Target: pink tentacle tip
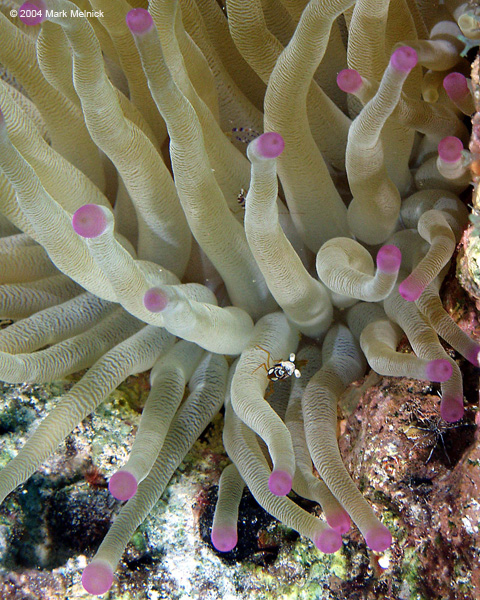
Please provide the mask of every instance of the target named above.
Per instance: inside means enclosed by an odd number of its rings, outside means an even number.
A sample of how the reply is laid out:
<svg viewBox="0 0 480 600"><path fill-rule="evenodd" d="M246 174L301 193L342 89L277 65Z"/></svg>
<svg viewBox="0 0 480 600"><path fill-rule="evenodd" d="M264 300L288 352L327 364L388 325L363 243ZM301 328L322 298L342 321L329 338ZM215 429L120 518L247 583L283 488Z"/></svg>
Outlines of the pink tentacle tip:
<svg viewBox="0 0 480 600"><path fill-rule="evenodd" d="M329 528L325 528L324 530L315 536L314 541L315 546L323 553L333 553L340 549L342 544L342 540L341 536L339 532Z"/></svg>
<svg viewBox="0 0 480 600"><path fill-rule="evenodd" d="M351 525L351 521L349 516L347 512L343 509L330 513L326 515L327 521L331 528L342 534L346 533L350 529Z"/></svg>
<svg viewBox="0 0 480 600"><path fill-rule="evenodd" d="M211 536L211 540L214 547L220 552L228 552L234 549L237 544L238 538L237 530L235 526L220 526L212 528Z"/></svg>
<svg viewBox="0 0 480 600"><path fill-rule="evenodd" d="M460 160L462 155L463 148L463 144L461 140L454 136L447 136L440 141L438 145L438 153L439 157L442 161L450 163L454 163Z"/></svg>
<svg viewBox="0 0 480 600"><path fill-rule="evenodd" d="M453 368L451 364L448 360L444 359L437 359L429 362L426 368L426 376L429 381L438 382L444 382L448 380L451 376L453 372Z"/></svg>
<svg viewBox="0 0 480 600"><path fill-rule="evenodd" d="M376 258L377 268L381 271L389 274L398 272L401 264L402 256L401 252L399 248L393 245L385 245L379 249Z"/></svg>
<svg viewBox="0 0 480 600"><path fill-rule="evenodd" d="M396 49L391 56L390 63L392 67L399 71L407 73L411 71L417 64L418 60L418 56L416 51L412 48L408 46L403 46Z"/></svg>
<svg viewBox="0 0 480 600"><path fill-rule="evenodd" d="M399 286L399 292L402 297L409 302L413 302L417 300L421 295L424 290L424 286L420 283L410 274Z"/></svg>
<svg viewBox="0 0 480 600"><path fill-rule="evenodd" d="M465 358L472 364L477 367L479 367L480 365L480 345L476 345L471 351L466 354Z"/></svg>
<svg viewBox="0 0 480 600"><path fill-rule="evenodd" d="M377 552L382 552L389 548L392 542L392 536L389 530L384 525L380 525L375 527L368 531L365 535L365 539L367 544L369 548Z"/></svg>
<svg viewBox="0 0 480 600"><path fill-rule="evenodd" d="M146 9L140 8L136 8L129 11L126 16L126 22L128 27L133 34L141 34L145 33L153 28L153 20L150 14Z"/></svg>
<svg viewBox="0 0 480 600"><path fill-rule="evenodd" d="M361 87L362 83L362 78L360 74L354 69L344 69L338 73L336 81L339 88L343 91L347 93L354 93Z"/></svg>
<svg viewBox="0 0 480 600"><path fill-rule="evenodd" d="M274 470L270 475L268 483L269 489L271 493L277 496L285 496L291 491L292 485L292 478L290 474L286 471L280 470Z"/></svg>
<svg viewBox="0 0 480 600"><path fill-rule="evenodd" d="M108 223L106 215L100 206L93 204L86 204L80 208L73 214L72 221L72 225L75 232L82 237L87 238L95 238L102 234L107 227Z"/></svg>
<svg viewBox="0 0 480 600"><path fill-rule="evenodd" d="M268 132L261 135L254 140L256 150L259 155L267 159L273 159L278 157L283 152L285 145L283 137L279 134L275 132Z"/></svg>
<svg viewBox="0 0 480 600"><path fill-rule="evenodd" d="M136 493L138 486L137 478L130 472L125 470L121 470L113 474L109 481L108 488L111 494L117 499L121 501L126 501L133 497Z"/></svg>
<svg viewBox="0 0 480 600"><path fill-rule="evenodd" d="M84 570L82 576L82 585L87 592L94 595L100 595L106 593L111 588L113 581L113 570L111 566L107 561L101 560L93 560Z"/></svg>
<svg viewBox="0 0 480 600"><path fill-rule="evenodd" d="M443 420L449 423L453 423L458 421L462 419L464 414L464 409L463 398L455 397L448 397L444 395L440 407L440 413Z"/></svg>
<svg viewBox="0 0 480 600"><path fill-rule="evenodd" d="M164 310L168 304L168 298L162 290L158 288L151 288L144 294L143 301L145 308L151 312L160 312Z"/></svg>
<svg viewBox="0 0 480 600"><path fill-rule="evenodd" d="M41 23L46 20L46 13L45 11L46 7L43 1L37 0L37 3L29 2L25 2L20 6L18 10L18 14L20 21L24 24L28 26L35 26Z"/></svg>
<svg viewBox="0 0 480 600"><path fill-rule="evenodd" d="M470 93L466 77L462 74L457 72L452 72L445 77L443 81L443 86L449 98L453 101L462 99Z"/></svg>

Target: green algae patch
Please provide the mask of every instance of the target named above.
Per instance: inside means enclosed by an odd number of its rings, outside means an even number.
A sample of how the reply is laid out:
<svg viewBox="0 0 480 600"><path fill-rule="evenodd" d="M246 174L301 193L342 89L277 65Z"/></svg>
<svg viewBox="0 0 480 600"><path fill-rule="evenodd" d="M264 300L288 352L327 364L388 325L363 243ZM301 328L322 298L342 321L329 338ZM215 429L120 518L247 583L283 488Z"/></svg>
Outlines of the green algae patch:
<svg viewBox="0 0 480 600"><path fill-rule="evenodd" d="M418 588L419 576L419 572L421 568L421 563L419 559L417 551L413 548L409 547L404 549L404 558L402 566L402 572L404 580L408 585L410 592L409 600L414 600L429 600L423 596Z"/></svg>

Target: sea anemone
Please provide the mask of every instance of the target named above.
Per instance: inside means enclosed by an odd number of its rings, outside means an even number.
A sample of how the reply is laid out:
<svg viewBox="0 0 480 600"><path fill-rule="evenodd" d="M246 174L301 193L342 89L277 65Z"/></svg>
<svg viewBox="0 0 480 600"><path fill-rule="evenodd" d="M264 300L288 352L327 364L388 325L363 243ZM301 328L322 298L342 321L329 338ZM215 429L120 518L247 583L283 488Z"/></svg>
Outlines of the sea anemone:
<svg viewBox="0 0 480 600"><path fill-rule="evenodd" d="M442 419L454 423L464 416L462 378L458 365L443 348L438 335L477 367L480 345L465 334L442 307L439 291L469 215L459 196L471 182L465 153L468 131L461 118L473 108L461 35L475 36L475 17L462 2L389 2L369 0L227 0L222 4L214 0L89 1L35 0L0 18L0 62L6 69L0 88L1 285L0 316L15 322L0 331L0 379L6 382L51 382L81 370L89 370L58 403L0 475L0 501L30 477L61 441L129 375L150 370L150 390L130 457L109 480L110 493L125 503L82 578L85 589L95 595L108 591L127 542L162 495L171 476L203 430L224 405L224 446L232 462L221 477L211 539L219 552L236 546L238 505L245 485L267 511L329 554L338 550L352 518L371 550L382 552L390 546L393 537L354 484L341 459L337 441L337 403L348 386L364 376L367 364L379 374L440 382ZM314 516L289 498L290 491L321 504L325 519ZM405 333L414 353L396 351Z"/></svg>

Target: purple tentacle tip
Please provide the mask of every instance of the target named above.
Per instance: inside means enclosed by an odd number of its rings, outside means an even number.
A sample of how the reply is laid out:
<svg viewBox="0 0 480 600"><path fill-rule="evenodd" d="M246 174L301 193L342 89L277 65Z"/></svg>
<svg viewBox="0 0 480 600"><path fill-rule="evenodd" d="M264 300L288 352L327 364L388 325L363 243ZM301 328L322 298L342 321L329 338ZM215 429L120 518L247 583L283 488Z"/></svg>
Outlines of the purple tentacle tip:
<svg viewBox="0 0 480 600"><path fill-rule="evenodd" d="M109 481L108 488L111 494L117 499L121 501L125 501L128 500L134 496L138 487L138 483L136 477L128 471L122 470L113 474Z"/></svg>
<svg viewBox="0 0 480 600"><path fill-rule="evenodd" d="M99 560L95 560L85 568L82 575L82 585L87 592L94 595L100 595L106 593L111 588L113 581L113 570L111 566L107 561Z"/></svg>
<svg viewBox="0 0 480 600"><path fill-rule="evenodd" d="M443 86L446 92L450 99L454 101L461 99L470 93L469 90L466 77L462 74L457 72L452 72L445 77L443 81Z"/></svg>
<svg viewBox="0 0 480 600"><path fill-rule="evenodd" d="M160 312L164 310L168 304L168 298L161 289L157 288L150 288L145 294L143 298L143 303L146 309L152 312Z"/></svg>
<svg viewBox="0 0 480 600"><path fill-rule="evenodd" d="M292 478L290 474L286 471L280 470L275 470L270 474L268 485L271 493L277 496L285 496L291 491L292 483Z"/></svg>
<svg viewBox="0 0 480 600"><path fill-rule="evenodd" d="M329 528L325 528L322 532L315 536L314 541L315 545L321 552L326 553L332 553L336 552L340 548L342 544L342 540L341 536L339 532Z"/></svg>
<svg viewBox="0 0 480 600"><path fill-rule="evenodd" d="M136 8L129 11L126 16L126 22L128 27L133 34L142 34L152 29L153 25L153 20L150 14L146 9L140 8Z"/></svg>
<svg viewBox="0 0 480 600"><path fill-rule="evenodd" d="M408 46L403 46L396 49L391 56L390 63L396 70L407 73L411 71L417 64L418 60L417 52L412 48Z"/></svg>
<svg viewBox="0 0 480 600"><path fill-rule="evenodd" d="M453 423L461 420L464 414L464 409L463 398L455 397L449 397L444 394L441 404L440 408L440 412L442 419L449 423Z"/></svg>
<svg viewBox="0 0 480 600"><path fill-rule="evenodd" d="M27 2L23 3L18 10L18 14L20 21L24 24L28 26L34 26L39 24L46 20L45 5L41 0L37 0L37 3Z"/></svg>
<svg viewBox="0 0 480 600"><path fill-rule="evenodd" d="M385 526L381 525L368 531L365 535L365 539L368 547L377 552L382 552L389 548L392 542L392 536L389 530Z"/></svg>
<svg viewBox="0 0 480 600"><path fill-rule="evenodd" d="M451 376L453 372L453 368L451 364L448 360L444 359L437 359L429 362L426 368L426 376L428 380L436 382L444 382L448 380Z"/></svg>
<svg viewBox="0 0 480 600"><path fill-rule="evenodd" d="M87 204L78 209L73 215L72 220L72 225L75 232L82 237L87 238L95 238L102 234L105 230L108 224L106 215L100 206L93 204Z"/></svg>
<svg viewBox="0 0 480 600"><path fill-rule="evenodd" d="M267 159L273 159L278 157L283 152L285 145L285 143L281 135L275 132L268 132L259 136L255 141L256 149L259 155Z"/></svg>
<svg viewBox="0 0 480 600"><path fill-rule="evenodd" d="M236 527L232 526L223 526L212 528L211 536L211 540L213 545L218 551L223 552L228 552L232 550L236 545L238 540L238 536Z"/></svg>
<svg viewBox="0 0 480 600"><path fill-rule="evenodd" d="M402 256L401 252L399 248L393 245L385 245L379 249L376 259L377 267L381 271L389 274L398 272L401 264Z"/></svg>
<svg viewBox="0 0 480 600"><path fill-rule="evenodd" d="M328 514L327 521L331 528L342 534L346 533L350 529L351 525L351 521L349 515L343 508L339 510Z"/></svg>
<svg viewBox="0 0 480 600"><path fill-rule="evenodd" d="M480 345L476 345L473 350L467 353L465 357L470 363L479 368L480 364Z"/></svg>
<svg viewBox="0 0 480 600"><path fill-rule="evenodd" d="M344 69L338 73L337 78L337 84L339 88L343 91L347 93L354 93L361 87L362 83L362 78L358 72L354 69Z"/></svg>
<svg viewBox="0 0 480 600"><path fill-rule="evenodd" d="M456 162L461 159L463 149L463 145L462 141L458 138L454 136L447 136L440 141L438 145L438 154L440 159L445 162L452 163Z"/></svg>
<svg viewBox="0 0 480 600"><path fill-rule="evenodd" d="M421 295L424 290L424 286L417 281L411 274L399 285L399 292L402 297L409 302L413 302L417 300Z"/></svg>

